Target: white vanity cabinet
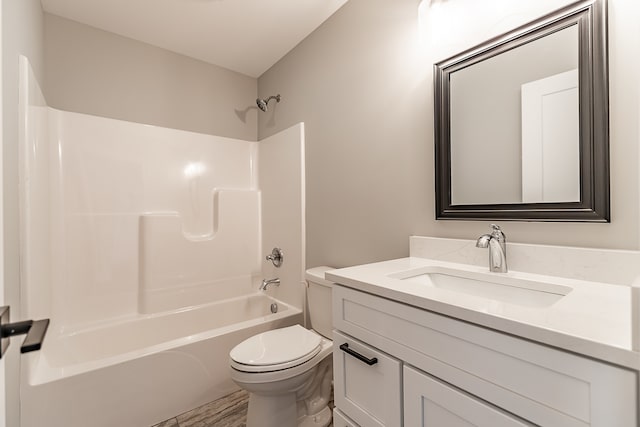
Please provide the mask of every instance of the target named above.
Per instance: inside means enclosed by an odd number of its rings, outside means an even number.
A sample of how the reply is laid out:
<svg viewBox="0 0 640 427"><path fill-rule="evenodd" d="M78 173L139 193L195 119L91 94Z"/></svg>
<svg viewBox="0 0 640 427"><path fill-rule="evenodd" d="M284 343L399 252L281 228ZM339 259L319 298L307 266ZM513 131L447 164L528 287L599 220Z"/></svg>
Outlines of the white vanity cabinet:
<svg viewBox="0 0 640 427"><path fill-rule="evenodd" d="M637 427L637 373L632 371L478 326L411 306L337 285L333 291L334 343L334 387L337 412L363 427L374 426L481 426L618 427ZM375 357L376 363L368 365Z"/></svg>

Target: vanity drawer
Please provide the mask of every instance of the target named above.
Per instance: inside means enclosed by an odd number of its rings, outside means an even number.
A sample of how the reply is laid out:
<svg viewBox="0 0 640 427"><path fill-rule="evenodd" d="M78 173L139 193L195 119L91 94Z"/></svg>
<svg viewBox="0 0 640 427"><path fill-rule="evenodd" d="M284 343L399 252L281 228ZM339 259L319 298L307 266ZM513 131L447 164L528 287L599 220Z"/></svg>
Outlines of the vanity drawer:
<svg viewBox="0 0 640 427"><path fill-rule="evenodd" d="M337 285L333 291L333 305L334 327L467 392L536 424L544 426L573 427L595 426L600 427L637 427L637 378L634 372L450 318L427 311Z"/></svg>
<svg viewBox="0 0 640 427"><path fill-rule="evenodd" d="M401 362L380 351L334 330L334 350L333 354L334 370L334 396L336 407L360 425L365 427L374 426L401 426Z"/></svg>
<svg viewBox="0 0 640 427"><path fill-rule="evenodd" d="M467 427L471 426L480 427L534 427L532 424L514 417L496 408L426 374L405 365L403 374L404 380L404 421L406 426L443 427Z"/></svg>

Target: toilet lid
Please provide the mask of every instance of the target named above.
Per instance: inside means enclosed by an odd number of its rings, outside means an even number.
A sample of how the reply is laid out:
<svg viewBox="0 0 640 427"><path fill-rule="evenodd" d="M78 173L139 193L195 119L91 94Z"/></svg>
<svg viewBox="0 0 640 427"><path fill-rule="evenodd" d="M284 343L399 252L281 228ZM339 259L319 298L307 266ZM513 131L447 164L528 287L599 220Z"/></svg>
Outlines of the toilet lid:
<svg viewBox="0 0 640 427"><path fill-rule="evenodd" d="M253 336L239 344L231 350L230 355L232 361L244 366L238 369L249 371L263 371L267 368L283 369L303 363L311 358L320 351L321 338L317 333L308 330L299 325L269 331Z"/></svg>

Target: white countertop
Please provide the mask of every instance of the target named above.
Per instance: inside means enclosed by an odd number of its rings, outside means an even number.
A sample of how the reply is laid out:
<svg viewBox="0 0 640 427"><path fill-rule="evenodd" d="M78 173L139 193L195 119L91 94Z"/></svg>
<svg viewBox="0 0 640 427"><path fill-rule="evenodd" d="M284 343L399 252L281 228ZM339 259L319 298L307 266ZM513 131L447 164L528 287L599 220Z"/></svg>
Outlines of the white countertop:
<svg viewBox="0 0 640 427"><path fill-rule="evenodd" d="M573 288L568 294L549 307L529 307L466 294L390 277L399 272L427 267L442 267L486 274L487 267L422 258L412 257L333 270L325 274L327 279L348 287L517 336L636 370L640 370L640 353L632 351L631 326L631 286L618 285L514 271L493 274L527 280L538 280Z"/></svg>

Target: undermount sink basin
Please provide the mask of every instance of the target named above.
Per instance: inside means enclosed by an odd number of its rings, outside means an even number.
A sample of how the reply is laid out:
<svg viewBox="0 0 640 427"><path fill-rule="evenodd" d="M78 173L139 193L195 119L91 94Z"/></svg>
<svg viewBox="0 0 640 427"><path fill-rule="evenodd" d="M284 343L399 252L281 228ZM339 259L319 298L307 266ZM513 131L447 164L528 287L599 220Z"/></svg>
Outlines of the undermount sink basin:
<svg viewBox="0 0 640 427"><path fill-rule="evenodd" d="M483 273L433 266L391 274L390 277L413 283L503 302L522 306L542 308L551 306L572 291L571 287L540 281L519 278L509 274L493 273Z"/></svg>

